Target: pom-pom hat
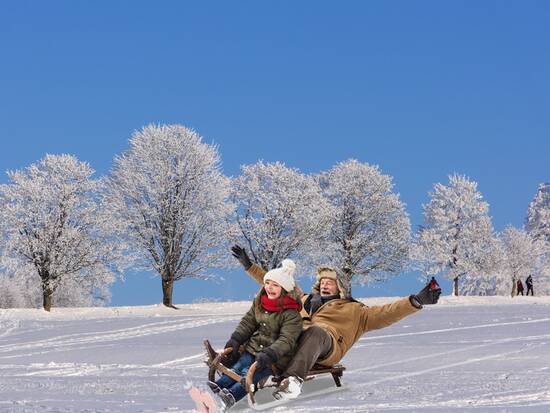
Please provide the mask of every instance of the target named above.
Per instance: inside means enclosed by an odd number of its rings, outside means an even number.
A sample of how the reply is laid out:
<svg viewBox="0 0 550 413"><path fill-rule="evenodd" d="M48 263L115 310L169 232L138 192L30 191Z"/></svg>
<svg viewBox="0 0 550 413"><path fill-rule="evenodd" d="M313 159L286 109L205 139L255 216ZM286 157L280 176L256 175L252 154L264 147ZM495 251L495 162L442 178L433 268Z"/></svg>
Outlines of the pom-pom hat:
<svg viewBox="0 0 550 413"><path fill-rule="evenodd" d="M295 286L294 275L296 267L295 262L289 259L283 259L281 267L276 268L269 271L264 275L264 282L268 280L274 281L282 287L285 291L289 292L293 290Z"/></svg>

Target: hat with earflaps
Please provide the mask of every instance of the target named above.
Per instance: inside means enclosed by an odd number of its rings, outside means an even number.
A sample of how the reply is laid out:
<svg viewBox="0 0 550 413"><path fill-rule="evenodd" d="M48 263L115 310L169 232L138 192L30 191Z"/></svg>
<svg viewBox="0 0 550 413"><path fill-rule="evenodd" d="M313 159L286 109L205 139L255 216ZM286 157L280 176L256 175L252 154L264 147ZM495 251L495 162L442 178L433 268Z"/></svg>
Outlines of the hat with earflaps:
<svg viewBox="0 0 550 413"><path fill-rule="evenodd" d="M339 276L338 275L337 270L332 267L328 266L317 267L317 272L316 281L312 287L312 292L320 295L320 283L321 279L326 278L336 281L339 292L340 298L345 299L351 298L346 294L346 290Z"/></svg>

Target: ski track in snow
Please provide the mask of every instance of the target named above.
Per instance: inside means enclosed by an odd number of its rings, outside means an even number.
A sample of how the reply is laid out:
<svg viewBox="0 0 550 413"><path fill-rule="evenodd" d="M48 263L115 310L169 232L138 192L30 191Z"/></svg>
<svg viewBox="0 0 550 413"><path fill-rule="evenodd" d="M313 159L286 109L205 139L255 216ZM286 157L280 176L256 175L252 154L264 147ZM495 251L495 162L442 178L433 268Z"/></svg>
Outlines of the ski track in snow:
<svg viewBox="0 0 550 413"><path fill-rule="evenodd" d="M0 335L0 339L7 336L13 335L13 332L18 329L20 323L17 321L11 321L7 320L9 321L0 321L0 330L1 328Z"/></svg>
<svg viewBox="0 0 550 413"><path fill-rule="evenodd" d="M424 331L415 332L384 335L380 335L372 337L362 337L358 342L378 340L387 338L391 338L411 336L444 333L461 331L465 330L480 329L492 327L500 327L517 325L537 323L544 322L549 322L550 318L543 318L539 319L531 320L526 320L511 322L494 323L470 326L458 327L451 328L430 330Z"/></svg>
<svg viewBox="0 0 550 413"><path fill-rule="evenodd" d="M233 318L220 318L214 319L201 319L188 322L174 321L152 323L136 327L108 331L97 333L92 332L88 333L82 333L58 336L52 338L24 344L16 344L0 345L0 359L5 358L2 353L18 352L22 350L30 350L42 348L47 348L49 352L60 347L68 347L83 344L93 344L101 342L106 342L133 339L145 336L170 333L191 328L203 327L209 325L233 320ZM23 354L24 357L30 354Z"/></svg>
<svg viewBox="0 0 550 413"><path fill-rule="evenodd" d="M384 367L418 361L424 359L432 359L435 357L445 356L457 353L470 351L501 344L526 341L532 341L546 339L550 339L550 334L540 335L523 337L503 338L505 339L487 340L485 343L447 351L409 358L383 364L377 364L363 368L349 370L349 374L355 374L371 370L376 370ZM363 346L357 345L354 350Z"/></svg>
<svg viewBox="0 0 550 413"><path fill-rule="evenodd" d="M424 311L391 327L365 335L347 354L342 363L348 368L344 374L345 390L318 398L298 400L272 410L276 412L408 412L439 413L450 412L533 413L550 412L550 330L549 305L481 306L477 303L474 311L469 307L442 306L435 311ZM187 313L152 322L150 317L139 313L106 319L96 318L41 320L0 318L0 413L58 412L161 413L192 412L194 406L184 390L194 383L202 385L206 379L206 367L203 362L202 339L208 337L216 347L223 344L247 308L225 314L208 312L208 304L204 304L204 311L194 304L192 314Z"/></svg>
<svg viewBox="0 0 550 413"><path fill-rule="evenodd" d="M389 411L410 412L425 412L432 411L447 412L451 411L484 412L491 411L500 413L515 411L519 412L526 411L532 411L528 408L537 408L536 412L548 412L550 409L550 389L545 391L533 392L516 391L509 394L490 394L485 397L454 399L442 401L429 400L409 401L401 401L385 403L367 403L354 405L344 410L337 404L330 406L325 405L321 406L309 406L306 408L293 408L289 411L288 407L284 410L280 407L272 411L284 412L340 411L353 412L385 412Z"/></svg>

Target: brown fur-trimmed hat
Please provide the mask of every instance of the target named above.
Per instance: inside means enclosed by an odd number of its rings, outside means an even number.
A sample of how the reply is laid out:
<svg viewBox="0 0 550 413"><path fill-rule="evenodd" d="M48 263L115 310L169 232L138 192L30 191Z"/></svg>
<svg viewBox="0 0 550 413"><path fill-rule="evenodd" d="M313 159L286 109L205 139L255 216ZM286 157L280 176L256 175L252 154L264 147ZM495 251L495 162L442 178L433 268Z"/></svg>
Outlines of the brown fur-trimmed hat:
<svg viewBox="0 0 550 413"><path fill-rule="evenodd" d="M319 294L320 292L320 281L324 278L328 278L336 281L338 289L339 294L342 299L349 298L345 296L345 291L339 278L336 270L332 267L327 266L317 267L316 283L312 287L312 292Z"/></svg>

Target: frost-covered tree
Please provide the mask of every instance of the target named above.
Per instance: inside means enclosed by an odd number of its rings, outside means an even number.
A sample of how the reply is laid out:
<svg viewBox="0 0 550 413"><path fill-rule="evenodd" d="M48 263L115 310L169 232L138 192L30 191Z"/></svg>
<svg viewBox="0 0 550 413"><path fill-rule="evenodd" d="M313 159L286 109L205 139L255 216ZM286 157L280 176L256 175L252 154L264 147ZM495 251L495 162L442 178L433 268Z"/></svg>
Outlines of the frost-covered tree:
<svg viewBox="0 0 550 413"><path fill-rule="evenodd" d="M0 308L4 309L11 308L20 308L25 307L25 301L23 295L23 290L15 278L3 273L0 273Z"/></svg>
<svg viewBox="0 0 550 413"><path fill-rule="evenodd" d="M529 205L527 214L525 227L528 233L535 239L543 239L550 243L550 183L544 183L539 185L537 193L532 201Z"/></svg>
<svg viewBox="0 0 550 413"><path fill-rule="evenodd" d="M100 284L93 282L93 279L89 279L79 280L75 278L69 277L61 280L61 287L58 293L54 297L54 305L58 307L81 307L100 306L104 305L110 301L111 295L110 286L104 283Z"/></svg>
<svg viewBox="0 0 550 413"><path fill-rule="evenodd" d="M477 295L482 296L495 295L499 294L498 288L499 284L500 269L503 259L503 252L499 245L497 238L494 235L480 240L482 246L483 254L480 254L476 257L472 257L474 266L479 270L465 273L461 278L461 282L459 286L460 295Z"/></svg>
<svg viewBox="0 0 550 413"><path fill-rule="evenodd" d="M202 138L194 131L180 125L149 125L131 135L129 150L115 158L104 200L118 229L118 234L126 243L139 269L157 272L161 278L164 305L173 307L172 299L174 282L187 277L204 278L209 276L207 269L221 265L227 254L227 242L230 236L228 217L233 208L227 201L229 194L229 180L220 172L220 159L216 147L202 142Z"/></svg>
<svg viewBox="0 0 550 413"><path fill-rule="evenodd" d="M23 261L17 257L11 257L4 255L0 257L0 276L10 281L5 281L12 289L17 291L17 305L11 307L32 308L39 308L43 306L43 296L40 277L37 277L35 268L33 264ZM56 306L55 298L59 295L63 288L59 287L53 297L52 305Z"/></svg>
<svg viewBox="0 0 550 413"><path fill-rule="evenodd" d="M352 159L335 165L332 169L317 176L324 195L330 206L330 223L327 234L320 239L321 243L318 249L315 259L318 263L326 263L337 269L348 294L351 294L352 279L362 284L374 281L381 281L401 270L407 262L410 243L410 221L398 194L393 192L392 178L381 173L378 167Z"/></svg>
<svg viewBox="0 0 550 413"><path fill-rule="evenodd" d="M0 274L0 283L3 294L0 298L0 303L11 302L11 305L4 307L9 308L19 307L24 308L38 308L43 306L43 297L40 277L36 277L36 271L34 266L22 262L16 259L4 257ZM59 284L52 299L52 307L86 307L104 305L110 298L110 284L93 277L64 277L59 280Z"/></svg>
<svg viewBox="0 0 550 413"><path fill-rule="evenodd" d="M429 274L445 272L444 276L454 281L454 294L459 295L459 279L466 276L469 280L468 287L464 292L469 292L474 277L483 277L493 272L498 255L495 251L491 219L488 213L488 204L482 200L482 195L477 190L477 183L463 176L455 174L449 177L449 183L445 185L438 183L434 185L434 190L430 194L430 200L428 204L423 205L424 213L424 224L419 229L415 238L414 254L413 258L417 265Z"/></svg>
<svg viewBox="0 0 550 413"><path fill-rule="evenodd" d="M55 296L64 285L89 285L102 289L113 282L117 264L120 257L118 246L110 237L110 220L103 214L97 201L98 181L92 179L93 169L87 164L70 155L48 155L40 161L24 169L8 173L10 183L0 186L0 216L4 243L4 256L19 261L21 265L31 264L39 278L41 286L43 306L46 311L50 311ZM64 291L65 296L71 292Z"/></svg>
<svg viewBox="0 0 550 413"><path fill-rule="evenodd" d="M546 241L546 252L544 257L537 262L537 268L533 270L533 276L539 293L547 294L550 293L550 183L544 183L539 185L537 193L533 200L529 205L525 227L527 231L534 239Z"/></svg>
<svg viewBox="0 0 550 413"><path fill-rule="evenodd" d="M534 285L535 294L540 295L550 295L550 253L549 248L547 243L546 246L546 250L543 258L537 261L534 267L532 274Z"/></svg>
<svg viewBox="0 0 550 413"><path fill-rule="evenodd" d="M324 235L328 219L328 206L321 194L320 188L314 179L286 166L281 162L267 163L260 161L255 164L241 167L241 175L233 179L231 199L236 206L235 219L238 227L237 242L248 248L254 261L267 270L277 267L284 258L291 257L308 266L313 243Z"/></svg>
<svg viewBox="0 0 550 413"><path fill-rule="evenodd" d="M546 252L546 246L544 241L533 237L525 231L509 226L503 232L499 234L499 240L503 253L503 260L500 273L499 282L499 292L504 293L511 293L512 296L516 295L516 284L518 279L522 279L523 283L530 274L538 273L543 259Z"/></svg>

